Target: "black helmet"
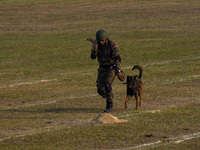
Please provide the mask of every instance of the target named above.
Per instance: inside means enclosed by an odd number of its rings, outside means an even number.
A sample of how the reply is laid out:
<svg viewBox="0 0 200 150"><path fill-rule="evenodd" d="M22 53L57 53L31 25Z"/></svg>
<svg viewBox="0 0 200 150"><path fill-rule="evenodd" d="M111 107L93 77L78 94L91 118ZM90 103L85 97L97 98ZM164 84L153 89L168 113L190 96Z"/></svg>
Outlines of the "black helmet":
<svg viewBox="0 0 200 150"><path fill-rule="evenodd" d="M98 30L96 33L96 40L99 41L105 40L106 38L110 38L109 37L108 33L104 30Z"/></svg>

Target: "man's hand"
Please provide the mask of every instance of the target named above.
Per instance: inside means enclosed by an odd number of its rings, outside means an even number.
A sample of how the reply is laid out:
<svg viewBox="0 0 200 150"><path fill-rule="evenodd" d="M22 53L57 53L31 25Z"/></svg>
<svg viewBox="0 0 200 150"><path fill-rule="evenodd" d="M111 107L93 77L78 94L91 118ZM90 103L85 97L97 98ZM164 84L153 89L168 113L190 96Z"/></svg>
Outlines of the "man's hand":
<svg viewBox="0 0 200 150"><path fill-rule="evenodd" d="M93 43L91 51L97 51L98 45L98 44Z"/></svg>

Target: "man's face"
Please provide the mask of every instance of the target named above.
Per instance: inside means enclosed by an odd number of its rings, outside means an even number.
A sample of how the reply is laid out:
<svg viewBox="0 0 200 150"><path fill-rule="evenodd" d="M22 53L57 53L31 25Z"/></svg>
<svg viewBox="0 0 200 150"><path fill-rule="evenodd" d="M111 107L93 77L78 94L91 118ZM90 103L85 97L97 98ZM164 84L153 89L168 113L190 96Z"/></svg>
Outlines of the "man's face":
<svg viewBox="0 0 200 150"><path fill-rule="evenodd" d="M100 40L100 44L103 46L105 44L106 40L102 40L101 42Z"/></svg>

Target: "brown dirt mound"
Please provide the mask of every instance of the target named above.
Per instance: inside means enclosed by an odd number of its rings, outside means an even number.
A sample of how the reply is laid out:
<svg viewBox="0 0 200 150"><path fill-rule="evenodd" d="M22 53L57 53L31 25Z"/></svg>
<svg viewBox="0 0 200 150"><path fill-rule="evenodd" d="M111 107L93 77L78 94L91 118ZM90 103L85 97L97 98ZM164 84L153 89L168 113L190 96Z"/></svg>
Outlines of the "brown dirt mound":
<svg viewBox="0 0 200 150"><path fill-rule="evenodd" d="M100 115L99 113L99 117L98 115L93 121L92 119L92 124L108 124L121 123L128 122L128 120L119 119L109 113L101 113Z"/></svg>

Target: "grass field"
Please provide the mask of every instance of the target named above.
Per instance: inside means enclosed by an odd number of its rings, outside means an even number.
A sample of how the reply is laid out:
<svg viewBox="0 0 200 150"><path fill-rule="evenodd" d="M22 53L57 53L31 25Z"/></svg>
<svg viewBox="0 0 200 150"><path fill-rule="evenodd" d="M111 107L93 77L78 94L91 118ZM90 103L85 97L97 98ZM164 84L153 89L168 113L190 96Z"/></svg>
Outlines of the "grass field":
<svg viewBox="0 0 200 150"><path fill-rule="evenodd" d="M108 0L75 0L50 0L46 1L40 0L0 0L0 7L0 124L0 150L35 149L150 149L200 150L200 26L200 5L199 0ZM98 65L97 60L90 59L91 43L85 40L89 37L95 37L95 32L100 29L105 29L109 34L112 40L118 43L122 60L122 70L129 76L139 73L130 69L136 64L142 65L144 72L143 79L144 84L143 97L143 105L139 110L135 110L135 100L130 99L127 110L123 109L126 93L126 86L116 78L113 84L114 98L114 110L111 114L121 119L127 119L128 123L94 125L89 123L105 109L105 100L96 93L96 82Z"/></svg>

